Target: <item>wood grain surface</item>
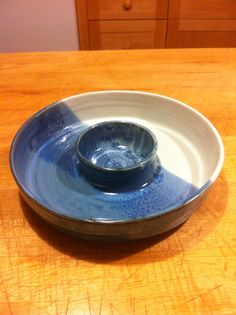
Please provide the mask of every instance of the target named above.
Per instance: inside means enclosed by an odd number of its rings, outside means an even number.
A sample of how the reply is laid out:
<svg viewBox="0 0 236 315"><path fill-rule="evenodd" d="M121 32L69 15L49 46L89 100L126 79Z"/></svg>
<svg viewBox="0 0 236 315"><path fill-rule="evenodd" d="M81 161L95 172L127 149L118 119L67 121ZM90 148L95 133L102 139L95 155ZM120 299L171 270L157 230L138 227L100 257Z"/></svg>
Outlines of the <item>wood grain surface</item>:
<svg viewBox="0 0 236 315"><path fill-rule="evenodd" d="M177 50L104 51L1 54L0 61L0 314L8 315L47 314L175 314L236 314L236 134L236 49L181 49ZM129 243L108 244L83 241L59 232L40 220L31 210L22 199L10 172L8 158L12 138L24 121L41 108L61 98L83 92L109 89L123 89L149 91L170 96L187 103L202 113L212 121L222 136L225 147L225 162L223 170L204 203L192 217L178 229L164 235L150 239Z"/></svg>

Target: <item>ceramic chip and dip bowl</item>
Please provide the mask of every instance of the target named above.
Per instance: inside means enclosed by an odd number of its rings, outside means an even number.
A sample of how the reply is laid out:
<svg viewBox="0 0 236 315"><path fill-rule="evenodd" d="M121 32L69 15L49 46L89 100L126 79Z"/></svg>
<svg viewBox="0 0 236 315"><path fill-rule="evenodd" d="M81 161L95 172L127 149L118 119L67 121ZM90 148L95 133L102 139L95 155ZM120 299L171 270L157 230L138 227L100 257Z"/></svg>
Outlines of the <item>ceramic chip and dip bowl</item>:
<svg viewBox="0 0 236 315"><path fill-rule="evenodd" d="M81 94L66 98L43 109L30 118L20 129L13 140L10 156L11 170L23 197L36 213L50 223L61 229L68 231L81 237L105 240L136 239L148 237L165 232L185 222L200 204L219 174L223 164L224 156L223 143L215 127L201 114L186 104L164 96L150 93L131 91L104 91Z"/></svg>

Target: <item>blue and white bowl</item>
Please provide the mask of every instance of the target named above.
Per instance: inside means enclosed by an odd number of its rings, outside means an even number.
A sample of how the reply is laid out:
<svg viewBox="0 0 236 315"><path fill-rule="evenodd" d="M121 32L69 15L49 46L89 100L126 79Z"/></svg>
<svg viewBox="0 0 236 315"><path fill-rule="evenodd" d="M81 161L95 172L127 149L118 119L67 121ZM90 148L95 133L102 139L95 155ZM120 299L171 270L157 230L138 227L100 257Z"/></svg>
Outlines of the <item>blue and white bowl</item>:
<svg viewBox="0 0 236 315"><path fill-rule="evenodd" d="M155 179L158 170L159 162L157 155L157 142L155 136L147 129L137 124L123 121L110 121L93 125L80 134L76 142L76 149L79 159L79 167L82 174L95 186L107 191L127 191L137 189L145 186Z"/></svg>
<svg viewBox="0 0 236 315"><path fill-rule="evenodd" d="M136 239L152 236L169 230L181 224L188 219L193 212L200 204L219 174L223 164L224 152L222 141L214 126L200 113L183 103L167 97L155 94L131 91L104 91L77 95L64 99L45 108L33 116L20 128L13 141L10 156L11 170L24 198L36 213L57 227L71 232L81 237L99 239ZM161 163L153 179L146 185L139 185L119 191L100 190L85 176L81 172L81 161L78 157L76 150L76 142L79 136L91 126L110 121L124 121L139 125L150 131L158 141L158 156Z"/></svg>

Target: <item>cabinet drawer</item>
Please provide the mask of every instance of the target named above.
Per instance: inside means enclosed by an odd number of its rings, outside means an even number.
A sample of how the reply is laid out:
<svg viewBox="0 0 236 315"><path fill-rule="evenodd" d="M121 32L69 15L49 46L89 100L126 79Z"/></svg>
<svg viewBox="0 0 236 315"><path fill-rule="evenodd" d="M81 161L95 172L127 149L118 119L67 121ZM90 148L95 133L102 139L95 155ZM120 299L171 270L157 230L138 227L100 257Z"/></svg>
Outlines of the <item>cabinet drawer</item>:
<svg viewBox="0 0 236 315"><path fill-rule="evenodd" d="M87 0L87 5L88 19L93 20L112 20L119 19L117 20L128 19L146 19L167 18L168 0L106 0Z"/></svg>
<svg viewBox="0 0 236 315"><path fill-rule="evenodd" d="M231 19L236 18L236 0L169 0L169 18L182 19L190 19L199 18L199 19L203 18L210 19L210 18L214 19L227 18Z"/></svg>
<svg viewBox="0 0 236 315"><path fill-rule="evenodd" d="M201 20L197 19L187 20L170 20L168 23L168 28L166 48L170 48L209 47L236 47L236 20L228 19L213 20L205 19Z"/></svg>
<svg viewBox="0 0 236 315"><path fill-rule="evenodd" d="M151 20L147 21L143 20L136 20L134 21L89 21L89 29L90 45L90 49L94 50L105 49L111 50L114 49L135 49L158 48L165 48L166 26L166 20Z"/></svg>

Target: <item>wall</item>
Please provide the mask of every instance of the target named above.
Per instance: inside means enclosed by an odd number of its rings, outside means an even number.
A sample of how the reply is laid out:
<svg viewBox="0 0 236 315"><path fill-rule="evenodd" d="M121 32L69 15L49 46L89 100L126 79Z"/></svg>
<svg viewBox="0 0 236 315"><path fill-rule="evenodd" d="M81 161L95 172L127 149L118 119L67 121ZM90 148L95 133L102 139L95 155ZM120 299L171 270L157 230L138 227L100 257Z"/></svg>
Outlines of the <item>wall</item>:
<svg viewBox="0 0 236 315"><path fill-rule="evenodd" d="M67 50L75 50L79 49L76 17L75 0L0 0L0 52L38 51Z"/></svg>

